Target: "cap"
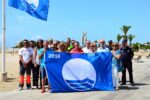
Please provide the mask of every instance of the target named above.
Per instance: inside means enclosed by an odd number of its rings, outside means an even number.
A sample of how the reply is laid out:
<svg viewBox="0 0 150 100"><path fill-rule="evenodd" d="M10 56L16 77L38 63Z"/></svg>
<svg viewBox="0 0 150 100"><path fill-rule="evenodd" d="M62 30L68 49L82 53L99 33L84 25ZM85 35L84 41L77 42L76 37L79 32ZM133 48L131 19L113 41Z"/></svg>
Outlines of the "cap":
<svg viewBox="0 0 150 100"><path fill-rule="evenodd" d="M114 41L110 40L109 39L108 43L112 43Z"/></svg>
<svg viewBox="0 0 150 100"><path fill-rule="evenodd" d="M128 40L123 40L122 43L126 43L127 41Z"/></svg>

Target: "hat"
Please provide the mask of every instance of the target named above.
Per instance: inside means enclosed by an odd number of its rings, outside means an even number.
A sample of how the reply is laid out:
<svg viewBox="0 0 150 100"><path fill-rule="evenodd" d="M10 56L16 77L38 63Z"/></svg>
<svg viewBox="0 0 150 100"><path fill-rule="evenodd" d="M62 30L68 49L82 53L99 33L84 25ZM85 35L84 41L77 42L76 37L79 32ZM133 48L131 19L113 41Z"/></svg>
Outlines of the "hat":
<svg viewBox="0 0 150 100"><path fill-rule="evenodd" d="M110 40L109 39L108 43L112 43L114 41Z"/></svg>
<svg viewBox="0 0 150 100"><path fill-rule="evenodd" d="M128 40L123 40L122 43L126 43L127 41Z"/></svg>

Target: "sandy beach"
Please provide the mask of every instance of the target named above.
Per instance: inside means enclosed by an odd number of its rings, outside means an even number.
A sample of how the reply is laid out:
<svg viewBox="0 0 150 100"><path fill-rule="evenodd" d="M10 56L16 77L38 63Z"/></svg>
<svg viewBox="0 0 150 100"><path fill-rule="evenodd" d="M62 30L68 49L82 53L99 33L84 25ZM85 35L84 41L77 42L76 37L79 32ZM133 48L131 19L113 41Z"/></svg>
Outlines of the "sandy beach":
<svg viewBox="0 0 150 100"><path fill-rule="evenodd" d="M47 92L43 94L40 93L40 90L34 89L26 91L28 90L26 90L19 92L18 90L18 67L19 69L18 62L18 54L13 55L9 54L6 55L6 68L8 75L8 81L6 82L0 82L0 100L16 100L20 99L25 100L26 99L31 100L35 99L50 100L48 99L55 100L59 100L57 99L66 100L77 100L75 99L81 100L79 99L86 100L111 100L109 99L118 100L150 100L150 94L149 96L150 88L150 59L146 59L146 57L147 53L136 53L135 55L135 59L138 55L143 55L142 58L143 63L135 63L133 60L133 67L134 71L133 73L134 77L135 85L134 87L130 86L128 82L127 85L128 86L121 86L121 89L118 91L113 91L115 92L109 91L97 91L80 93L62 93L56 94ZM27 98L23 99L23 97L25 97ZM127 72L127 76L128 78L128 74ZM1 65L1 60L0 63ZM0 70L1 72L1 68ZM66 97L67 95L67 99ZM88 99L87 97L88 95ZM19 96L18 94L19 93Z"/></svg>
<svg viewBox="0 0 150 100"><path fill-rule="evenodd" d="M18 88L18 75L19 77L18 70L19 70L18 59L18 57L19 59L18 54L13 54L15 55L10 54L6 54L6 65L7 77L7 79L8 77L7 82L0 82L0 91L8 91L13 90ZM0 66L1 66L2 61L0 57ZM2 69L0 68L0 72ZM1 57L1 53L0 55Z"/></svg>

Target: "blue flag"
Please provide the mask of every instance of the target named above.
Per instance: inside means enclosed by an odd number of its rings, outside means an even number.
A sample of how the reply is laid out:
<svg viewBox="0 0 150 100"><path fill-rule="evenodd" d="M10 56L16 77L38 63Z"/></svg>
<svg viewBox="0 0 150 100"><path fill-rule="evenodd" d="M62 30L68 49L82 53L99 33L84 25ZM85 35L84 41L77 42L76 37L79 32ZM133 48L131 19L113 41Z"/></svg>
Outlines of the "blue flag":
<svg viewBox="0 0 150 100"><path fill-rule="evenodd" d="M32 16L37 18L40 19L47 21L45 20L47 20L49 5L49 0L9 0L9 6L14 7L14 8L22 10L26 12Z"/></svg>
<svg viewBox="0 0 150 100"><path fill-rule="evenodd" d="M45 57L45 65L48 77L49 82L51 87L51 91L49 92L77 92L98 90L102 90L109 91L114 90L113 86L112 75L112 67L111 63L112 61L112 57L111 53L106 52L102 53L86 54L76 54L64 53L50 52L46 52Z"/></svg>

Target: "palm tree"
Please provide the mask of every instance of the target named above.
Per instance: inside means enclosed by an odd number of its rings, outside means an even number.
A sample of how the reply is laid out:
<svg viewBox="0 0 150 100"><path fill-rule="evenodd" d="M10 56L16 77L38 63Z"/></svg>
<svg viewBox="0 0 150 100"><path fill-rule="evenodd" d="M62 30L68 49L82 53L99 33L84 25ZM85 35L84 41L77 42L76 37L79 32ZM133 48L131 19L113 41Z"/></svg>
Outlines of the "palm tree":
<svg viewBox="0 0 150 100"><path fill-rule="evenodd" d="M117 42L119 43L122 37L120 34L117 34Z"/></svg>
<svg viewBox="0 0 150 100"><path fill-rule="evenodd" d="M130 43L129 43L131 47L131 43L132 41L136 36L131 34L127 36L129 37L128 38Z"/></svg>
<svg viewBox="0 0 150 100"><path fill-rule="evenodd" d="M19 43L15 46L18 48L22 48L23 46L23 41L19 41Z"/></svg>
<svg viewBox="0 0 150 100"><path fill-rule="evenodd" d="M131 27L132 26L123 25L121 28L122 32L123 30L124 35L122 36L123 38L123 40L128 40L128 38L127 34L129 30Z"/></svg>

